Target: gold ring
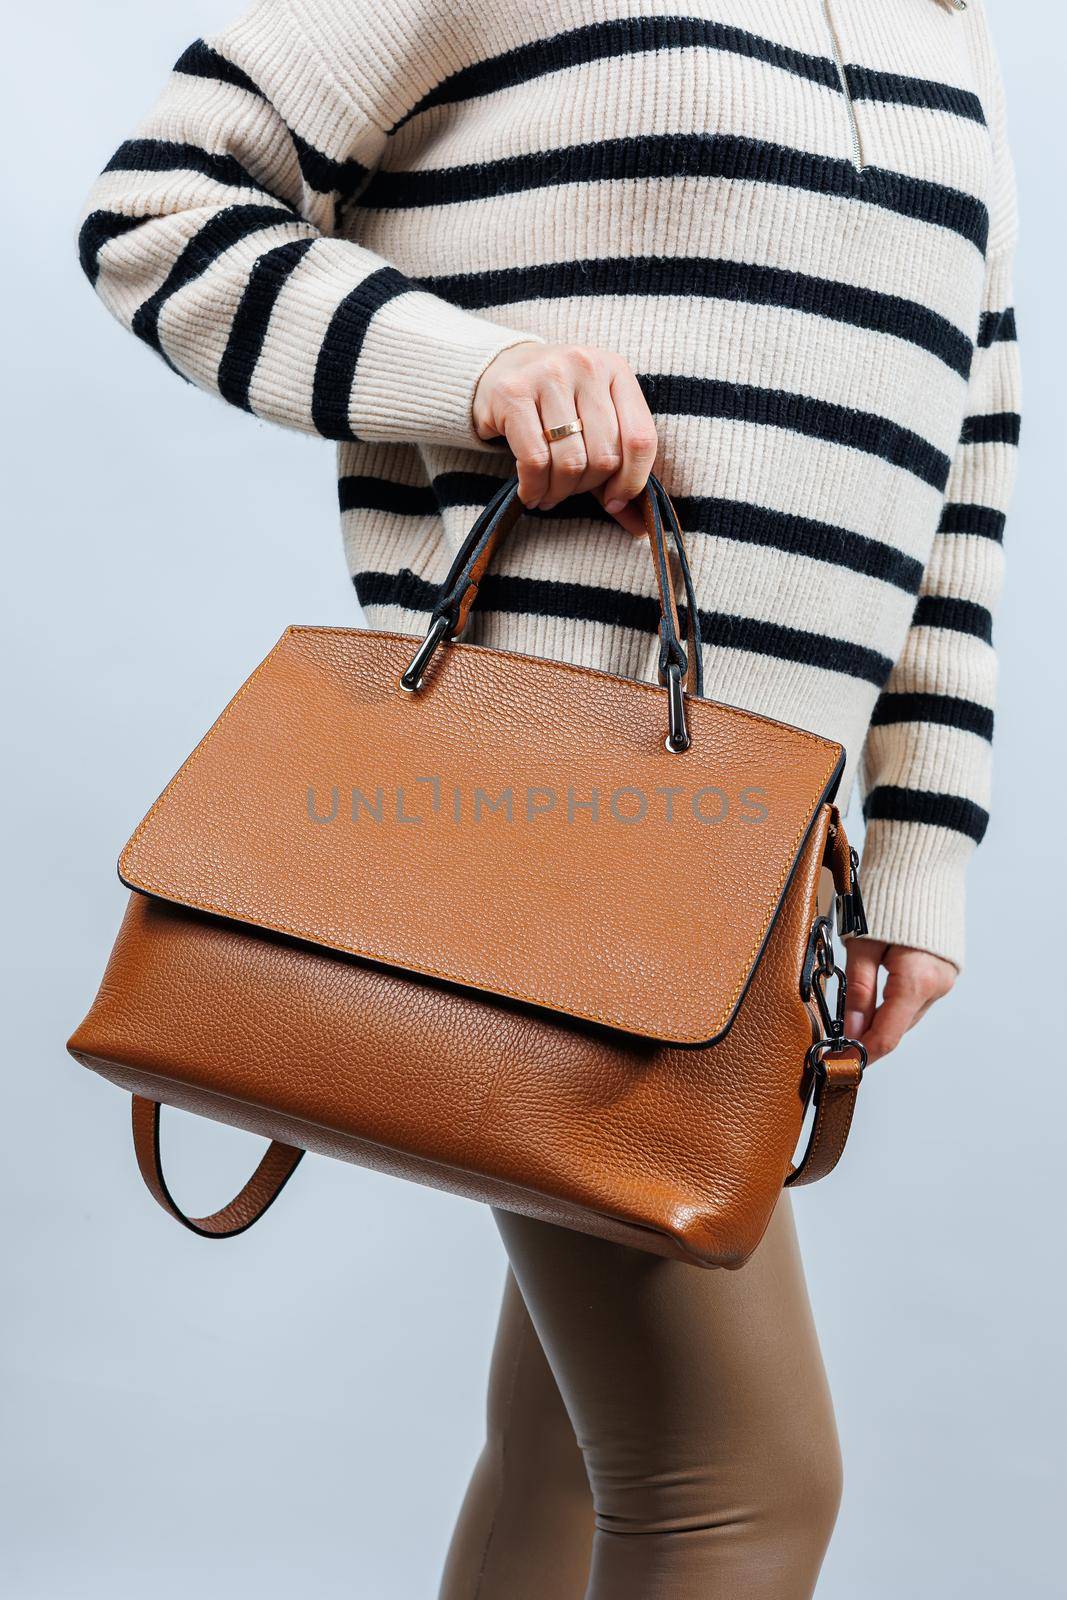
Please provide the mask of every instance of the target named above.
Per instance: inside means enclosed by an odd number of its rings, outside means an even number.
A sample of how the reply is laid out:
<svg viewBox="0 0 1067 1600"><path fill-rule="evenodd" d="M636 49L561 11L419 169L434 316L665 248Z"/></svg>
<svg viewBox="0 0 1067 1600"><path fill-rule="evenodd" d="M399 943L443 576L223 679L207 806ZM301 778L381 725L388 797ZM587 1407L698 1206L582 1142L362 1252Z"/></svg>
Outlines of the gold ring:
<svg viewBox="0 0 1067 1600"><path fill-rule="evenodd" d="M554 427L544 429L544 436L548 442L555 442L569 436L583 432L583 422L577 419Z"/></svg>

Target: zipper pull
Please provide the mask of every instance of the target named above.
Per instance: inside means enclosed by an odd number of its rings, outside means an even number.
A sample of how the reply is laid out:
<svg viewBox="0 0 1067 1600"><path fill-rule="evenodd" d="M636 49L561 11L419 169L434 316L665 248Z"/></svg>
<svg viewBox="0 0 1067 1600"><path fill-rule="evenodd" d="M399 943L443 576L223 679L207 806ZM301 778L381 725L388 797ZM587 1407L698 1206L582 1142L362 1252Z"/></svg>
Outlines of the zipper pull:
<svg viewBox="0 0 1067 1600"><path fill-rule="evenodd" d="M858 935L862 936L868 933L868 925L859 880L859 857L855 848L849 847L849 887L847 892L836 896L837 924L840 936Z"/></svg>

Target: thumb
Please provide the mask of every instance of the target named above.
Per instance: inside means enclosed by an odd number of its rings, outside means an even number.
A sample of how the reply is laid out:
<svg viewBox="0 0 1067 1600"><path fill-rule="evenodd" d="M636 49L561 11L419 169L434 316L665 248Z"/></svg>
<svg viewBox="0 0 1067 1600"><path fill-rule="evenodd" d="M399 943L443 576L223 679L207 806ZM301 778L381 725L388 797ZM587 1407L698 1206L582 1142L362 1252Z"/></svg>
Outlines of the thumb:
<svg viewBox="0 0 1067 1600"><path fill-rule="evenodd" d="M643 519L636 500L629 501L618 511L611 514L616 522L635 539L645 538L646 532ZM595 498L604 506L604 485L593 491Z"/></svg>

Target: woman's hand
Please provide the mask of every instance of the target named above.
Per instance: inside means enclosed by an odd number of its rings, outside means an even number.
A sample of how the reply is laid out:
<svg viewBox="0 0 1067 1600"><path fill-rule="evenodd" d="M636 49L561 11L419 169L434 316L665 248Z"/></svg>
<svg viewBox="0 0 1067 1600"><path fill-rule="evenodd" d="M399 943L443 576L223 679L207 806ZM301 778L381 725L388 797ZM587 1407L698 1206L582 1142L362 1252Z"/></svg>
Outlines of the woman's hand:
<svg viewBox="0 0 1067 1600"><path fill-rule="evenodd" d="M503 435L515 457L520 499L527 508L551 509L568 496L591 491L622 526L635 535L644 533L640 513L630 503L642 491L656 458L657 439L654 421L632 369L620 355L593 347L528 343L512 346L496 357L481 376L473 401L473 417L477 434L486 440ZM582 421L583 431L549 444L544 430L576 420Z"/></svg>
<svg viewBox="0 0 1067 1600"><path fill-rule="evenodd" d="M916 1024L934 1002L948 994L957 978L957 968L947 960L918 949L860 938L849 940L847 956L847 1009L845 1019L845 1034L863 1043L872 1062L894 1050L905 1033ZM885 966L887 977L881 1006L876 1004L879 967Z"/></svg>

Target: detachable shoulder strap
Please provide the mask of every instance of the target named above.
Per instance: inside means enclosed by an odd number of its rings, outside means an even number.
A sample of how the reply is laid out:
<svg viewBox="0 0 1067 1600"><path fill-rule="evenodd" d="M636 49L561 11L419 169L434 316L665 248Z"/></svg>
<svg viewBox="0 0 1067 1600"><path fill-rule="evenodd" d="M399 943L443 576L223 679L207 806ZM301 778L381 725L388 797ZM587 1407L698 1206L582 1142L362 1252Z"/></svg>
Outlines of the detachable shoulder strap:
<svg viewBox="0 0 1067 1600"><path fill-rule="evenodd" d="M814 1115L807 1145L801 1159L786 1179L785 1187L798 1187L815 1182L829 1174L837 1164L844 1150L851 1126L863 1071L862 1061L852 1054L838 1058L827 1058L819 1069L813 1094Z"/></svg>

